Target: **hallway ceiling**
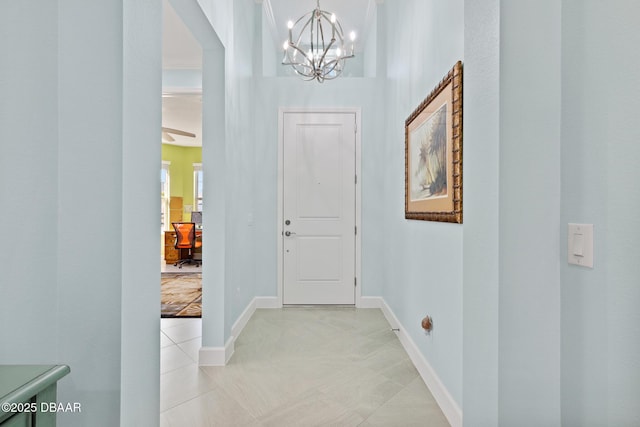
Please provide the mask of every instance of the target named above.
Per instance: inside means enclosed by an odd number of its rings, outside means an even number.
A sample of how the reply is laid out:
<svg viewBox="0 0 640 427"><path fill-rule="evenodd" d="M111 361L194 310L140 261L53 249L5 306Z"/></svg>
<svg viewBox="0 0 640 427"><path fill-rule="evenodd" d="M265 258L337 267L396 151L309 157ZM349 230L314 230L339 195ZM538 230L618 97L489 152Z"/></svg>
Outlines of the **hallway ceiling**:
<svg viewBox="0 0 640 427"><path fill-rule="evenodd" d="M335 14L343 29L345 37L351 31L355 31L357 36L356 43L356 52L361 51L366 42L371 24L375 16L376 0L320 0L321 9ZM281 51L283 42L288 38L287 22L290 20L294 21L316 8L316 0L262 0L263 9L274 44L274 49Z"/></svg>
<svg viewBox="0 0 640 427"><path fill-rule="evenodd" d="M195 138L187 137L174 134L170 135L176 140L170 144L191 147L195 147L202 146L202 96L198 93L181 93L179 94L163 94L162 99L162 126L193 133L197 136Z"/></svg>
<svg viewBox="0 0 640 427"><path fill-rule="evenodd" d="M202 49L197 41L171 6L168 0L164 0L162 58L163 70L202 70ZM197 136L193 138L172 134L171 136L176 140L169 144L190 147L202 146L202 99L201 92L190 89L184 91L163 93L162 100L162 126L193 133Z"/></svg>
<svg viewBox="0 0 640 427"><path fill-rule="evenodd" d="M163 0L163 34L162 53L163 69L201 69L202 65L202 49L197 41L170 4L168 0Z"/></svg>

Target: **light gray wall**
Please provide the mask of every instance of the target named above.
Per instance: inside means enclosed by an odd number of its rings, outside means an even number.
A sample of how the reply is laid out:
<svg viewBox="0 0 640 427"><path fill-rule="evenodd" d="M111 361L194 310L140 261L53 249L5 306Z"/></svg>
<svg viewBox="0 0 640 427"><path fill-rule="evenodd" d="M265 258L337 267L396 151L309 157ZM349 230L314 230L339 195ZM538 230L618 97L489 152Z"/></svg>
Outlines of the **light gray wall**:
<svg viewBox="0 0 640 427"><path fill-rule="evenodd" d="M0 245L0 257L3 261L3 273L0 279L0 296L5 306L0 312L0 343L0 363L49 363L57 359L58 318L57 313L57 254L58 230L57 212L58 138L57 101L58 93L57 4L53 2L43 5L37 0L21 2L4 2L0 4L0 51L5 54L0 71L0 126L4 135L0 140L0 218L5 227L7 244Z"/></svg>
<svg viewBox="0 0 640 427"><path fill-rule="evenodd" d="M227 101L226 109L227 133L226 155L227 179L226 183L227 199L227 218L226 222L227 242L226 254L227 270L225 285L225 341L229 338L232 326L254 297L261 294L257 291L255 271L256 258L262 256L257 250L254 227L256 217L262 214L254 208L254 188L256 176L254 168L256 139L254 132L254 113L253 60L254 29L253 20L255 2L251 0L232 1L232 14L228 15L228 21L231 25L232 31L228 32L227 55L226 97Z"/></svg>
<svg viewBox="0 0 640 427"><path fill-rule="evenodd" d="M638 48L640 41L637 19L640 14L640 3L631 0L607 2L564 0L562 4L562 179L561 231L560 235L562 295L562 421L564 426L640 426L640 412L637 404L640 400L640 336L636 327L640 322L640 266L636 242L640 237L640 194L638 187L640 172L637 163L640 156L640 129L637 125L637 113L640 109L640 52ZM566 264L567 222L594 223L594 269L588 269Z"/></svg>
<svg viewBox="0 0 640 427"><path fill-rule="evenodd" d="M640 59L636 47L640 35L634 22L638 6L631 2L602 3L570 1L523 4L503 3L498 18L496 1L465 5L465 126L464 415L465 425L506 425L629 426L639 424L636 402L640 399L637 322L640 297L634 237L638 235L635 211L639 201L635 187L638 131L632 116L638 109L638 78L636 70ZM595 223L595 269L588 269L567 265L567 222ZM482 208L480 194L471 188L490 185L499 182L499 194L488 192ZM499 113L499 137L495 136L496 108ZM533 266L528 265L525 253L536 259ZM499 215L489 215L498 201ZM469 141L482 140L481 148Z"/></svg>
<svg viewBox="0 0 640 427"><path fill-rule="evenodd" d="M630 115L638 109L637 73L638 57L636 46L639 35L632 22L637 6L627 1L610 5L568 1L561 5L551 2L522 4L489 2L465 4L465 214L463 259L464 319L464 425L637 425L638 413L632 409L640 396L637 357L639 341L632 329L638 318L638 270L632 246L638 222L633 213L638 202L634 189L637 130ZM596 228L596 269L587 270L566 265L566 222L595 222ZM394 87L388 87L388 100L394 101ZM403 14L402 7L393 12Z"/></svg>
<svg viewBox="0 0 640 427"><path fill-rule="evenodd" d="M123 3L123 41L122 160L122 244L120 256L122 260L122 280L121 361L120 426L158 425L159 421L159 397L160 393L159 368L159 331L158 309L160 302L158 287L160 276L157 266L157 223L152 219L157 218L157 194L153 190L158 188L158 165L161 161L161 149L158 139L161 122L161 101L159 95L161 88L162 4L155 0Z"/></svg>
<svg viewBox="0 0 640 427"><path fill-rule="evenodd" d="M560 153L560 4L554 0L545 0L532 3L501 2L500 66L500 184L499 233L500 255L499 340L499 416L501 425L540 426L560 425L560 286L559 269Z"/></svg>
<svg viewBox="0 0 640 427"><path fill-rule="evenodd" d="M227 311L225 297L229 273L227 252L230 248L229 244L230 234L227 226L229 202L227 154L228 150L227 112L228 96L227 88L228 62L226 57L228 50L223 44L219 33L213 25L209 18L213 3L202 4L196 0L170 0L170 4L197 41L202 51L201 87L202 91L202 124L203 142L202 153L203 175L203 225L207 230L206 244L203 245L202 286L203 290L202 309L202 347L223 347L225 342L225 315ZM188 82L190 73L182 71L167 73L163 85Z"/></svg>
<svg viewBox="0 0 640 427"><path fill-rule="evenodd" d="M153 130L159 123L159 99L149 98L149 93L160 90L160 69L149 70L147 62L133 63L128 56L125 70L125 42L137 55L146 54L150 63L158 65L160 52L157 40L138 39L128 30L158 34L161 23L158 5L143 9L141 4L127 9L126 15L121 5L109 2L91 2L80 4L60 3L59 8L59 141L58 220L59 224L58 259L59 360L72 366L71 380L59 389L60 401L81 401L85 410L80 414L66 414L60 418L67 425L113 425L120 422L121 397L129 395L122 389L133 384L146 393L136 410L144 418L155 419L157 378L151 375L159 365L157 332L159 328L156 308L158 275L157 262L148 255L138 257L138 271L133 273L131 259L124 260L123 255L134 248L145 254L153 253L157 240L156 227L140 225L133 231L133 224L123 218L127 215L155 218L157 199L150 191L131 196L130 191L145 183L151 183L159 161L159 145L144 143L136 148L136 136L158 137ZM148 115L140 115L138 121L124 129L125 110L148 107ZM136 362L125 358L137 353L148 355L148 366L138 371L131 368ZM142 160L137 168L123 162L124 154L135 154ZM80 230L83 240L92 244L79 244L78 238L67 230ZM156 20L136 19L136 13L150 13ZM124 79L131 83L130 77L135 83L124 98ZM150 71L144 79L138 78L138 66ZM135 328L127 332L127 341L121 341L124 328ZM136 303L141 296L149 296L139 307ZM122 368L128 373L123 384ZM149 131L137 133L138 126ZM125 404L125 416L130 408Z"/></svg>
<svg viewBox="0 0 640 427"><path fill-rule="evenodd" d="M138 189L158 184L160 104L160 6L150 2L123 7L119 3L94 1L70 4L66 2L3 2L1 6L3 51L15 56L2 64L2 129L9 130L2 149L2 207L7 206L5 223L21 222L18 247L2 246L3 259L9 260L2 282L2 325L21 324L15 332L3 327L1 363L63 363L71 366L71 374L59 382L58 401L81 403L82 413L59 414L60 425L98 426L158 424L159 325L157 288L159 280L157 252L158 236L156 226L139 223L139 218L157 218L157 196Z"/></svg>
<svg viewBox="0 0 640 427"><path fill-rule="evenodd" d="M383 264L386 278L382 291L382 295L459 406L462 407L462 345L463 237L464 225L408 220L404 219L405 175L404 121L437 85L459 59L464 61L464 4L462 0L445 2L416 0L412 1L389 1L379 5L378 14L382 18L387 30L386 38L379 41L385 45L387 55L384 110L385 139L380 142L384 154L378 159L384 184L383 221L384 227L382 244L384 248ZM420 321L427 315L433 316L434 329L430 336L424 335Z"/></svg>
<svg viewBox="0 0 640 427"><path fill-rule="evenodd" d="M465 426L498 426L498 387L499 265L499 151L500 147L499 128L500 65L499 61L500 15L500 0L478 0L465 3L464 51L464 156L463 160L464 188L463 300L463 413Z"/></svg>
<svg viewBox="0 0 640 427"><path fill-rule="evenodd" d="M256 294L255 286L254 199L254 179L253 84L254 2L246 0L232 2L227 0L198 1L194 0L171 0L172 5L203 47L203 138L204 220L209 243L203 246L203 329L202 343L204 347L223 347L230 337L232 326Z"/></svg>

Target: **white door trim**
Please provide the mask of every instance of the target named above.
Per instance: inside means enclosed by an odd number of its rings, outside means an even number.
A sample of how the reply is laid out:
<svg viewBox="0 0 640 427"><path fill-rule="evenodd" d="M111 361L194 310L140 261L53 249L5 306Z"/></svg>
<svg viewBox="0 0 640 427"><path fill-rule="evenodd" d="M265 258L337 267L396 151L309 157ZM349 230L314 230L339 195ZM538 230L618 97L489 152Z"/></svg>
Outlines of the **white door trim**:
<svg viewBox="0 0 640 427"><path fill-rule="evenodd" d="M283 178L284 140L284 113L348 113L355 114L356 126L355 144L356 148L356 162L355 166L357 178L355 208L355 223L358 231L355 237L355 275L357 282L355 289L355 306L360 308L362 295L361 266L361 172L361 111L360 107L352 108L286 108L282 107L279 109L278 122L278 172L277 205L277 299L282 307L283 301L283 225L283 204L284 182Z"/></svg>

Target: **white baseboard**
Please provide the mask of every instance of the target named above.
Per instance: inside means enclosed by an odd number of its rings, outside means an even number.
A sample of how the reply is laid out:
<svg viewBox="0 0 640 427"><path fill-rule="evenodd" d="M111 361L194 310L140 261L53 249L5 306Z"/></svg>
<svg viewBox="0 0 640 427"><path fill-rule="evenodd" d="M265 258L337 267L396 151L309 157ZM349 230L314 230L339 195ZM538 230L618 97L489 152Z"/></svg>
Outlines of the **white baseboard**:
<svg viewBox="0 0 640 427"><path fill-rule="evenodd" d="M233 354L235 339L232 335L227 341L224 347L200 347L198 362L199 366L225 366Z"/></svg>
<svg viewBox="0 0 640 427"><path fill-rule="evenodd" d="M383 300L381 297L362 296L360 299L359 304L357 304L358 309L359 308L382 308Z"/></svg>
<svg viewBox="0 0 640 427"><path fill-rule="evenodd" d="M234 353L235 345L235 340L240 334L253 315L257 308L281 308L282 305L277 297L255 297L250 302L233 325L231 329L231 334L224 347L201 347L198 360L199 366L222 366L226 365Z"/></svg>
<svg viewBox="0 0 640 427"><path fill-rule="evenodd" d="M255 297L254 300L257 308L274 309L278 309L283 307L282 303L278 297L260 296L262 297Z"/></svg>
<svg viewBox="0 0 640 427"><path fill-rule="evenodd" d="M432 394L452 427L462 427L462 412L456 401L452 397L424 356L420 351L415 343L395 315L384 299L380 298L382 311L392 328L398 329L397 334L400 341L426 385Z"/></svg>
<svg viewBox="0 0 640 427"><path fill-rule="evenodd" d="M238 337L252 316L255 311L256 307L256 298L253 298L232 326L231 331L231 336Z"/></svg>

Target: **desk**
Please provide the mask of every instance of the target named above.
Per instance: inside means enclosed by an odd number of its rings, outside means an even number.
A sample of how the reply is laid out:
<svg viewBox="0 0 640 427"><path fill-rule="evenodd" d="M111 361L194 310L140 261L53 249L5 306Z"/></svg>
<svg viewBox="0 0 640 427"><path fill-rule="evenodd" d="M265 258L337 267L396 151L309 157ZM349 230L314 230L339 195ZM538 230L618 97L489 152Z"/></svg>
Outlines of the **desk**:
<svg viewBox="0 0 640 427"><path fill-rule="evenodd" d="M7 407L10 411L0 410L0 423L1 427L43 426L56 426L56 413L48 410L50 402L56 404L57 386L57 381L68 374L71 369L65 365L0 365L0 404L3 408Z"/></svg>
<svg viewBox="0 0 640 427"><path fill-rule="evenodd" d="M188 257L188 249L183 249L179 250L175 248L176 235L176 231L164 231L164 244L165 248L164 255L165 262L168 264L173 264L180 260ZM202 247L193 250L194 258L197 259L201 258L201 253ZM196 238L202 239L202 229L196 229Z"/></svg>

